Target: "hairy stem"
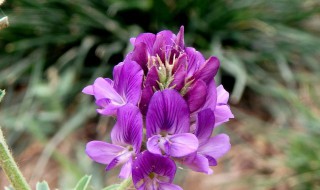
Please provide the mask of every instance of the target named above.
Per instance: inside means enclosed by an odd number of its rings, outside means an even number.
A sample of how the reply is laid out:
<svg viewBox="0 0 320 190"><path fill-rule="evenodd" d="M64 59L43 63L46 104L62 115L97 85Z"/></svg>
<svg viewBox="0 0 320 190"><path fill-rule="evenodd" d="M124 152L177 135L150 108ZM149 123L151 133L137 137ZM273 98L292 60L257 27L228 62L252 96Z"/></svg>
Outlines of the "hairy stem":
<svg viewBox="0 0 320 190"><path fill-rule="evenodd" d="M2 130L0 125L0 166L4 172L7 176L14 189L19 190L31 190L30 186L29 186L18 167L13 158L9 150L3 134ZM5 93L5 91L1 90L0 91L0 102L3 97Z"/></svg>

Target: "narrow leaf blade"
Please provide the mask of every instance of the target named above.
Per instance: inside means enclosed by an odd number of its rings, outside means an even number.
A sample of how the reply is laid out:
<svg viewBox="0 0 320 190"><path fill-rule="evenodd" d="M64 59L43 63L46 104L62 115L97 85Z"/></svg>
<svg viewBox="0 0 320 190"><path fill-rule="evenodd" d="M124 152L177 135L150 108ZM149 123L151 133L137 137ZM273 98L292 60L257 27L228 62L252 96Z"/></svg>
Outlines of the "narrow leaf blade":
<svg viewBox="0 0 320 190"><path fill-rule="evenodd" d="M88 186L92 176L91 176L85 175L87 176L82 177L77 184L74 190L86 190Z"/></svg>

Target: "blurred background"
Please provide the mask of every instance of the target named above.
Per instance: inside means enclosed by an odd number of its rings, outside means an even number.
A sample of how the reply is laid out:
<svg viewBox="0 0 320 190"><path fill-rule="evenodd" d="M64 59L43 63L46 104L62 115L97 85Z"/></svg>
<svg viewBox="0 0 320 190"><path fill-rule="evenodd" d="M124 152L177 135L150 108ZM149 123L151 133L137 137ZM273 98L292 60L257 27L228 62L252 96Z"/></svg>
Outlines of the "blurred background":
<svg viewBox="0 0 320 190"><path fill-rule="evenodd" d="M32 0L17 0L5 2L0 11L0 17L7 15L10 21L10 27L0 31L0 89L6 89L7 94L0 106L0 121L15 157L27 179L33 186L37 180L47 180L52 188L71 189L83 175L90 173L93 177L89 187L97 190L119 180L116 175L117 171L105 173L103 166L91 162L84 152L85 143L93 139L108 140L110 131L115 121L111 118L99 116L95 111L96 107L92 98L81 93L82 88L91 83L98 76L111 77L113 66L122 61L126 53L132 48L128 39L142 32L157 32L164 29L169 29L177 33L181 25L185 25L185 41L188 46L193 46L207 57L214 55L221 59L221 69L217 77L218 83L222 83L231 95L230 104L236 118L216 131L229 134L232 142L232 149L219 163L214 169L215 173L209 176L184 169L178 171L176 182L187 190L225 189L230 190L285 190L289 189L306 190L320 189L320 0L139 0ZM0 171L0 188L9 184Z"/></svg>

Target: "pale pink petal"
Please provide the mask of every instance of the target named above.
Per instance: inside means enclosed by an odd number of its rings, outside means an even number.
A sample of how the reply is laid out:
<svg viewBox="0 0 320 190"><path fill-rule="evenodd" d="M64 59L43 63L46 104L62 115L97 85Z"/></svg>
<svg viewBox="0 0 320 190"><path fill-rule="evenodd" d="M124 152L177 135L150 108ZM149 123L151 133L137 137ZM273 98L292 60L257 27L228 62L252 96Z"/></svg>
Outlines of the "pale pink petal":
<svg viewBox="0 0 320 190"><path fill-rule="evenodd" d="M217 126L221 125L221 124L226 122L229 121L230 118L234 118L234 115L233 115L229 106L230 105L217 105L215 111L214 109L215 119L215 126Z"/></svg>
<svg viewBox="0 0 320 190"><path fill-rule="evenodd" d="M224 89L223 85L219 85L216 89L217 89L217 102L220 103L227 104L228 102L229 97L229 93Z"/></svg>
<svg viewBox="0 0 320 190"><path fill-rule="evenodd" d="M131 173L132 169L132 157L130 157L130 159L122 166L119 176L119 178L126 179L130 177L132 172Z"/></svg>
<svg viewBox="0 0 320 190"><path fill-rule="evenodd" d="M126 148L116 145L115 145L101 141L92 141L86 144L86 154L93 160L99 163L104 164L108 164L121 152Z"/></svg>
<svg viewBox="0 0 320 190"><path fill-rule="evenodd" d="M209 139L206 143L199 147L198 152L204 155L207 155L217 159L221 157L229 151L231 147L229 136L225 134L219 134Z"/></svg>
<svg viewBox="0 0 320 190"><path fill-rule="evenodd" d="M181 157L185 156L194 152L198 149L198 144L199 146L198 140L196 136L190 133L183 133L181 134L176 134L169 137L168 140L167 149L169 150L165 150L167 155L169 155L173 157Z"/></svg>
<svg viewBox="0 0 320 190"><path fill-rule="evenodd" d="M149 138L148 139L147 144L146 142L147 148L151 153L156 154L162 155L162 152L160 147L163 145L160 144L161 136L159 135L155 135Z"/></svg>
<svg viewBox="0 0 320 190"><path fill-rule="evenodd" d="M97 100L105 98L109 99L113 102L117 104L123 104L123 100L116 90L114 88L106 79L100 77L96 79L93 85L93 89L94 95L96 99Z"/></svg>
<svg viewBox="0 0 320 190"><path fill-rule="evenodd" d="M171 183L167 183L159 182L159 186L157 190L184 190L179 186Z"/></svg>
<svg viewBox="0 0 320 190"><path fill-rule="evenodd" d="M93 86L94 85L90 85L86 87L81 91L84 93L90 95L94 95Z"/></svg>
<svg viewBox="0 0 320 190"><path fill-rule="evenodd" d="M209 175L213 173L212 169L209 167L209 163L207 158L204 156L200 154L191 154L189 157L189 155L183 158L183 161L181 163L194 171L199 172L206 173L204 174L209 174Z"/></svg>

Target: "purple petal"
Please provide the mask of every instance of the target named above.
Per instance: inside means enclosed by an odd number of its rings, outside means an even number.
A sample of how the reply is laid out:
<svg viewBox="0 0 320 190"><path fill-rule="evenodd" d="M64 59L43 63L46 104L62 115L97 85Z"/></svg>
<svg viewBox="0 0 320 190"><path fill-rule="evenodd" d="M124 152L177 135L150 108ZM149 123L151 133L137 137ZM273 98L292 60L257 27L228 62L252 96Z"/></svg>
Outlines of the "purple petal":
<svg viewBox="0 0 320 190"><path fill-rule="evenodd" d="M113 143L118 145L125 146L132 145L135 152L138 153L140 150L141 145L142 141L143 127L143 123L142 116L140 112L138 107L128 104L125 105L118 109L117 116L117 121L111 133L111 138Z"/></svg>
<svg viewBox="0 0 320 190"><path fill-rule="evenodd" d="M187 156L183 158L182 164L185 165L194 171L199 172L205 173L208 174L212 174L213 172L209 165L208 159L204 156L199 154L192 154L189 156Z"/></svg>
<svg viewBox="0 0 320 190"><path fill-rule="evenodd" d="M175 74L178 68L182 67L183 71L186 71L188 64L188 59L186 54L185 53L181 54L180 54L178 58L177 57L174 63L174 65L172 71Z"/></svg>
<svg viewBox="0 0 320 190"><path fill-rule="evenodd" d="M134 44L136 39L137 38L133 37L129 39L130 42L133 46Z"/></svg>
<svg viewBox="0 0 320 190"><path fill-rule="evenodd" d="M151 167L155 167L152 169L152 173L153 172L163 177L157 179L160 181L165 182L172 182L173 179L176 171L176 166L173 160L170 159L170 158L159 155L152 154L150 153L149 157L148 155L149 164L151 164ZM145 161L144 163L146 164Z"/></svg>
<svg viewBox="0 0 320 190"><path fill-rule="evenodd" d="M82 91L84 93L90 95L94 95L93 86L94 85L88 85L90 86L86 86Z"/></svg>
<svg viewBox="0 0 320 190"><path fill-rule="evenodd" d="M205 103L202 109L210 108L211 110L215 110L217 102L217 92L215 82L216 81L212 80L207 87L208 90L206 91L208 92L207 95Z"/></svg>
<svg viewBox="0 0 320 190"><path fill-rule="evenodd" d="M215 118L215 126L217 126L221 125L221 124L226 122L229 121L230 118L234 118L234 116L231 111L229 106L227 105L217 105L215 111L214 110Z"/></svg>
<svg viewBox="0 0 320 190"><path fill-rule="evenodd" d="M206 101L207 95L207 87L206 83L201 80L197 80L191 87L187 92L184 97L187 102L189 107L190 113L192 113L199 109L203 106Z"/></svg>
<svg viewBox="0 0 320 190"><path fill-rule="evenodd" d="M154 43L153 50L153 54L151 55L159 55L160 59L163 61L166 59L168 59L169 53L172 49L174 41L174 40L176 37L172 32L168 30L165 30L160 32L156 35L156 39Z"/></svg>
<svg viewBox="0 0 320 190"><path fill-rule="evenodd" d="M210 166L217 166L217 160L214 158L210 156L206 155L205 157L208 159L209 165Z"/></svg>
<svg viewBox="0 0 320 190"><path fill-rule="evenodd" d="M132 156L132 152L126 151L122 151L124 152L120 152L122 153L116 157L107 165L106 169L107 171L113 169L113 168L126 163L128 161L129 161Z"/></svg>
<svg viewBox="0 0 320 190"><path fill-rule="evenodd" d="M116 90L126 102L131 103L135 105L137 105L141 95L142 82L143 78L143 71L140 66L140 65L133 61L126 61L121 63L114 67L113 73L114 81L114 87Z"/></svg>
<svg viewBox="0 0 320 190"><path fill-rule="evenodd" d="M111 102L111 100L107 98L102 98L97 100L96 99L96 103L95 101L96 105L97 105L101 107L107 107Z"/></svg>
<svg viewBox="0 0 320 190"><path fill-rule="evenodd" d="M154 43L155 43L156 35L151 33L143 33L139 35L138 35L134 42L135 46L136 45L140 43L142 43L146 44L146 47L149 54L153 53L152 52Z"/></svg>
<svg viewBox="0 0 320 190"><path fill-rule="evenodd" d="M229 106L227 105L229 97L229 93L224 89L222 85L220 85L216 88L217 92L217 104L214 110L214 112L216 120L215 122L216 122L215 126L217 126L225 122L229 121L230 118L234 118Z"/></svg>
<svg viewBox="0 0 320 190"><path fill-rule="evenodd" d="M180 186L170 183L165 183L159 182L158 190L183 190Z"/></svg>
<svg viewBox="0 0 320 190"><path fill-rule="evenodd" d="M208 141L212 134L215 123L215 117L213 111L210 109L207 109L200 111L197 116L196 124L196 128L195 135L197 136L200 145Z"/></svg>
<svg viewBox="0 0 320 190"><path fill-rule="evenodd" d="M97 109L97 112L103 115L116 115L117 111L118 108L122 106L123 105L116 105L112 104L110 100L106 98L102 98L104 99L100 99L96 101L96 104L101 107L103 108Z"/></svg>
<svg viewBox="0 0 320 190"><path fill-rule="evenodd" d="M131 59L132 60L138 63L144 71L146 74L148 67L147 69L148 57L148 52L147 47L145 43L138 43L137 45L136 43L134 50L132 52L130 57Z"/></svg>
<svg viewBox="0 0 320 190"><path fill-rule="evenodd" d="M120 105L124 103L124 101L117 91L116 91L112 85L109 80L104 79L100 77L96 79L93 85L93 89L94 95L96 99L97 100L101 99L106 98L112 101L113 103L118 104Z"/></svg>
<svg viewBox="0 0 320 190"><path fill-rule="evenodd" d="M104 79L100 77L95 80L94 85L90 85L83 89L83 92L92 95L94 95L96 100L96 104L102 108L98 109L97 108L97 112L104 115L115 115L116 113L116 109L121 106L125 104L125 103L121 96L116 91L113 87L113 82L112 80L108 78Z"/></svg>
<svg viewBox="0 0 320 190"><path fill-rule="evenodd" d="M139 109L140 108L142 114L145 115L146 115L149 103L153 94L154 93L152 87L150 86L145 87L142 91L141 98L139 105Z"/></svg>
<svg viewBox="0 0 320 190"><path fill-rule="evenodd" d="M193 48L192 47L188 47L185 49L187 54L188 60L188 77L191 77L205 61L205 59L201 53L197 51Z"/></svg>
<svg viewBox="0 0 320 190"><path fill-rule="evenodd" d="M223 85L220 85L216 88L217 92L217 102L220 104L227 104L228 102L229 97L229 93L224 89Z"/></svg>
<svg viewBox="0 0 320 190"><path fill-rule="evenodd" d="M185 46L184 41L184 26L181 26L178 34L177 35L175 42L175 45L178 47L175 49L180 50L184 50L185 47L183 46Z"/></svg>
<svg viewBox="0 0 320 190"><path fill-rule="evenodd" d="M162 131L166 131L167 133L172 134L184 133L189 132L189 112L188 107L185 101L177 91L170 89L165 89L167 90L159 91L155 92L150 102L146 118L146 130L148 138L154 135L158 134Z"/></svg>
<svg viewBox="0 0 320 190"><path fill-rule="evenodd" d="M112 116L116 116L117 109L122 106L109 105L107 108L99 109L97 109L97 112L102 115Z"/></svg>
<svg viewBox="0 0 320 190"><path fill-rule="evenodd" d="M92 141L86 144L86 153L90 158L96 162L103 164L108 164L120 153L118 152L122 152L125 148L124 148L120 146L111 144L101 141Z"/></svg>
<svg viewBox="0 0 320 190"><path fill-rule="evenodd" d="M119 176L119 178L125 179L129 178L132 172L131 173L132 169L132 157L130 157L130 159L122 166Z"/></svg>
<svg viewBox="0 0 320 190"><path fill-rule="evenodd" d="M167 155L169 155L173 157L181 157L185 156L194 152L198 149L199 144L198 140L196 136L190 133L183 133L181 134L177 134L173 135L168 138L168 145L167 150L163 150L165 151Z"/></svg>
<svg viewBox="0 0 320 190"><path fill-rule="evenodd" d="M199 147L198 152L204 155L207 155L216 159L220 158L221 157L230 150L231 146L229 138L229 136L225 134L220 134L218 135L213 137L209 139L206 143Z"/></svg>
<svg viewBox="0 0 320 190"><path fill-rule="evenodd" d="M202 80L207 84L208 84L212 81L218 70L220 65L218 58L214 57L210 57L194 74L193 78L196 80Z"/></svg>
<svg viewBox="0 0 320 190"><path fill-rule="evenodd" d="M159 81L159 78L157 70L155 66L152 66L148 72L147 76L146 77L144 85L147 87L148 86L155 87L159 86L158 85L157 81ZM157 87L156 89L158 89Z"/></svg>
<svg viewBox="0 0 320 190"><path fill-rule="evenodd" d="M174 73L173 78L174 78L172 82L170 83L169 87L173 87L178 91L180 91L183 87L185 85L186 75L186 70L184 65L180 65L176 72Z"/></svg>
<svg viewBox="0 0 320 190"><path fill-rule="evenodd" d="M149 103L153 94L154 94L154 89L158 90L159 88L157 81L159 81L159 77L155 66L153 66L149 71L145 80L144 85L145 86L143 90L142 89L141 99L139 104L139 108L140 108L143 115L146 115Z"/></svg>
<svg viewBox="0 0 320 190"><path fill-rule="evenodd" d="M133 161L132 170L132 176L133 182L136 188L138 189L144 186L150 179L149 174L153 173L158 175L154 177L161 176L163 176L161 178L157 178L158 181L166 183L170 183L173 181L176 170L176 166L174 162L170 158L159 155L153 154L147 151L142 152L144 153L139 154L135 160Z"/></svg>
<svg viewBox="0 0 320 190"><path fill-rule="evenodd" d="M161 143L160 145L161 135L155 135L151 137L150 137L147 142L147 147L148 151L154 154L157 154L162 155L162 153L160 147L161 145L162 147Z"/></svg>
<svg viewBox="0 0 320 190"><path fill-rule="evenodd" d="M179 33L178 33L176 38L175 38L173 46L169 54L170 54L170 62L171 64L171 60L172 62L174 57L177 58L180 54L184 52L185 47L184 42L184 28L185 27L181 26L180 29Z"/></svg>

